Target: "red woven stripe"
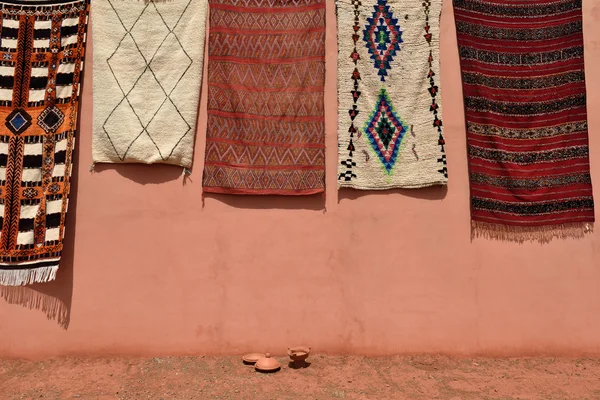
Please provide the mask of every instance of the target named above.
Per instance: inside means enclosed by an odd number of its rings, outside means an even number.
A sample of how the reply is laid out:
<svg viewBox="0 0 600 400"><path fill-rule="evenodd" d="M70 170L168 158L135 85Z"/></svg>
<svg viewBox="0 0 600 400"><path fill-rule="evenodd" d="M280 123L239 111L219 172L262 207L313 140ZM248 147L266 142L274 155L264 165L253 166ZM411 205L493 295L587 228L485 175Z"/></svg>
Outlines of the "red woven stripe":
<svg viewBox="0 0 600 400"><path fill-rule="evenodd" d="M463 88L467 108L465 112L468 125L481 124L486 126L487 132L482 132L475 126L467 132L470 158L472 217L476 221L525 227L594 221L591 185L589 175L588 136L582 121L586 120L585 92L586 88L580 72L585 68L582 54L583 38L581 30L576 31L581 20L581 9L577 1L531 0L478 0L470 3L457 0L457 4L481 9L476 11L455 7L455 17L459 31L457 35L461 53L461 67L465 81ZM539 15L546 5L553 7L566 5L562 12ZM555 128L573 122L579 131ZM522 10L532 11L530 16L524 17ZM513 13L516 6L523 7L519 13ZM515 78L529 79L525 81L510 80ZM503 10L512 15L502 15ZM569 29L570 33L560 33Z"/></svg>
<svg viewBox="0 0 600 400"><path fill-rule="evenodd" d="M203 183L207 192L235 194L270 194L299 195L323 192L325 183L324 117L325 3L319 0L280 2L265 0L210 0L211 11L219 11L211 15L218 23L212 24L209 41L208 76L208 124L205 167ZM279 8L280 3L292 6Z"/></svg>
<svg viewBox="0 0 600 400"><path fill-rule="evenodd" d="M326 6L325 3L321 3L313 4L307 6L295 7L252 7L218 4L211 2L210 4L210 8L236 12L243 13L260 13L264 14L277 13L298 13L311 10L322 9L324 10Z"/></svg>

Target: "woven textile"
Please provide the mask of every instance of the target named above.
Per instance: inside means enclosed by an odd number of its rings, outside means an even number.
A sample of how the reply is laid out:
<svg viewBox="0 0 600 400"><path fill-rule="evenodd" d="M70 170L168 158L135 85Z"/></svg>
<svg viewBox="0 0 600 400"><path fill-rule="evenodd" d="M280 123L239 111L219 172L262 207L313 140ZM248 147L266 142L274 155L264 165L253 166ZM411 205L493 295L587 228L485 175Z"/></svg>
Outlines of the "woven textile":
<svg viewBox="0 0 600 400"><path fill-rule="evenodd" d="M580 236L591 228L594 216L589 160L583 49L581 0L453 0L460 53L465 101L471 189L471 203L474 234L483 234L497 238L519 240L534 239L544 241L556 236Z"/></svg>
<svg viewBox="0 0 600 400"><path fill-rule="evenodd" d="M0 284L13 286L53 280L56 275L62 250L71 174L79 102L80 80L83 64L87 20L89 4L87 0L55 1L19 2L0 1L1 26L0 43L0 187Z"/></svg>
<svg viewBox="0 0 600 400"><path fill-rule="evenodd" d="M193 160L193 149L202 76L207 0L97 0L92 2L92 25L94 37L99 39L94 41L94 111L93 160L97 163L164 163L190 167Z"/></svg>
<svg viewBox="0 0 600 400"><path fill-rule="evenodd" d="M208 125L205 166L203 182L205 192L241 194L307 195L325 191L324 112L325 46L325 0L211 0L208 72Z"/></svg>
<svg viewBox="0 0 600 400"><path fill-rule="evenodd" d="M338 186L359 189L417 188L447 183L447 173L441 113L441 95L439 85L439 24L442 0L338 0L338 40L339 120L338 133L339 141Z"/></svg>

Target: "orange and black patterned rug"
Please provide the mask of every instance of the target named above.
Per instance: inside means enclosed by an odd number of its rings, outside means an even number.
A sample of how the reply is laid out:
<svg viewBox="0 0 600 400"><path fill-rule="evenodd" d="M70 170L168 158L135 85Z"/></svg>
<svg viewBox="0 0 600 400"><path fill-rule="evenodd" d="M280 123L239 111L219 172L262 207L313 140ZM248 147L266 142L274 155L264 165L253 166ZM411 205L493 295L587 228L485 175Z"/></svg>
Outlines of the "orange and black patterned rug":
<svg viewBox="0 0 600 400"><path fill-rule="evenodd" d="M53 280L57 272L62 250L76 132L81 76L83 63L89 0L4 1L0 1L0 183L0 285L20 285Z"/></svg>
<svg viewBox="0 0 600 400"><path fill-rule="evenodd" d="M528 240L547 241L554 237L579 237L591 230L594 219L594 207L590 174L582 25L582 0L453 0L461 64L466 117L471 190L471 210L474 235L519 241Z"/></svg>
<svg viewBox="0 0 600 400"><path fill-rule="evenodd" d="M325 66L325 0L210 0L208 78L208 126L203 185L206 192L237 194L307 195L323 192L325 188L324 97Z"/></svg>

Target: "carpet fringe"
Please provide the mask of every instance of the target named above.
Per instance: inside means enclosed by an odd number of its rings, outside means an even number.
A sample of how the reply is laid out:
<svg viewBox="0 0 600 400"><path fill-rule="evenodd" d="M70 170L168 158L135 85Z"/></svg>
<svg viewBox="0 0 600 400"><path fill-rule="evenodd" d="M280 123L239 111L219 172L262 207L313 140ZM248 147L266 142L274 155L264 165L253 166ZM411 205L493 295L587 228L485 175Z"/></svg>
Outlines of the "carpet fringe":
<svg viewBox="0 0 600 400"><path fill-rule="evenodd" d="M44 267L29 269L0 270L0 285L9 286L18 286L36 283L43 283L55 280L58 268L58 265L54 266Z"/></svg>
<svg viewBox="0 0 600 400"><path fill-rule="evenodd" d="M497 224L479 221L472 221L471 238L481 237L489 239L522 243L528 241L532 242L549 243L553 238L565 239L569 238L580 239L586 235L593 232L593 223L587 222L581 222L560 224L545 226L518 226Z"/></svg>

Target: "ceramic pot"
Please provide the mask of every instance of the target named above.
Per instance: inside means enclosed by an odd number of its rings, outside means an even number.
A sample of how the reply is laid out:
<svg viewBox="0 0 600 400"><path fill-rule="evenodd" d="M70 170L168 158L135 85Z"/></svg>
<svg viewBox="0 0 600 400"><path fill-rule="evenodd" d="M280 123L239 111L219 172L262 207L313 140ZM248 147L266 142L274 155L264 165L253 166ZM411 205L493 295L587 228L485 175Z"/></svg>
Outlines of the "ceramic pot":
<svg viewBox="0 0 600 400"><path fill-rule="evenodd" d="M290 358L294 364L299 365L300 365L304 364L310 353L311 349L310 347L301 346L297 346L297 347L288 348L288 354Z"/></svg>
<svg viewBox="0 0 600 400"><path fill-rule="evenodd" d="M258 371L263 372L272 372L276 371L280 369L280 364L276 359L272 358L270 354L266 352L265 357L264 357L258 360L255 365L255 369Z"/></svg>

